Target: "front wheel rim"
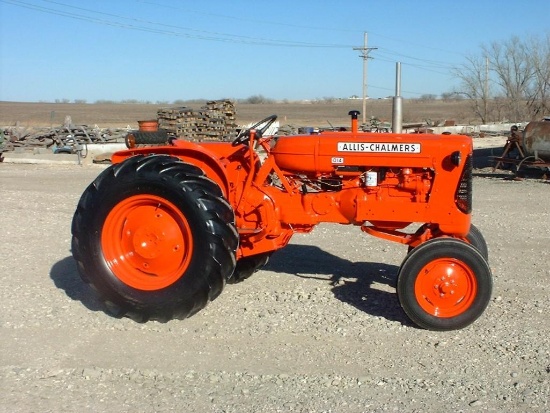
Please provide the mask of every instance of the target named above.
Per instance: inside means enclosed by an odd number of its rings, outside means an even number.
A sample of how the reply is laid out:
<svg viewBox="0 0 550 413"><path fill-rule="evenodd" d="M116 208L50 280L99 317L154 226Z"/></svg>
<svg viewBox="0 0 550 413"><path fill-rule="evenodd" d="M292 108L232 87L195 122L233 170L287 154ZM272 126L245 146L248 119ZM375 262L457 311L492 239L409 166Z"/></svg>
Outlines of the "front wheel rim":
<svg viewBox="0 0 550 413"><path fill-rule="evenodd" d="M131 287L141 290L159 290L172 284L182 277L190 263L193 249L193 238L188 221L175 205L163 198L148 194L142 194L129 197L115 205L106 217L101 234L101 246L107 264L115 276L121 281Z"/></svg>
<svg viewBox="0 0 550 413"><path fill-rule="evenodd" d="M429 314L441 318L448 318L457 316L463 313L469 309L474 301L477 294L477 283L475 275L471 268L466 264L460 260L448 258L442 258L430 262L423 267L418 274L414 287L416 300L422 309Z"/></svg>

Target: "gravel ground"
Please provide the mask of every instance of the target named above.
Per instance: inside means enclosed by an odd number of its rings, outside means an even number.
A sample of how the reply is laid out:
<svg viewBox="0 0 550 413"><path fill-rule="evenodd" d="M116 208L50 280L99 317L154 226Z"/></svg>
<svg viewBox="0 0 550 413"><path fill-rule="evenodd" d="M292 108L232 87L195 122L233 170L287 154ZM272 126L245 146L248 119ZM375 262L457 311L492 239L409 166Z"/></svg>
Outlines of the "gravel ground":
<svg viewBox="0 0 550 413"><path fill-rule="evenodd" d="M227 286L223 294L200 313L184 321L138 324L127 319L115 319L105 314L89 287L80 282L70 251L70 223L79 195L104 166L28 165L0 164L0 226L4 240L0 244L0 411L5 412L373 412L390 411L424 412L473 411L544 412L550 410L550 301L549 296L550 184L540 180L512 181L488 174L474 178L474 221L487 240L495 283L493 298L485 314L465 330L439 333L420 330L410 323L399 306L395 291L396 275L407 248L368 236L353 226L321 225L310 235L296 235L288 247L274 254L268 266L243 283Z"/></svg>

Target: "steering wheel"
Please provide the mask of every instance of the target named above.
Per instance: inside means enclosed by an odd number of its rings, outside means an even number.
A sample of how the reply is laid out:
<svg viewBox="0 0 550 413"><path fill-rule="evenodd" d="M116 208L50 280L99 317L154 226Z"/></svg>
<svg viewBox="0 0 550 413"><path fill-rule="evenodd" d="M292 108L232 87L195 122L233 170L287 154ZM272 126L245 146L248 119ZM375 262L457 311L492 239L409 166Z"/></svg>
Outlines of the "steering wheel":
<svg viewBox="0 0 550 413"><path fill-rule="evenodd" d="M256 123L247 129L241 130L237 136L232 143L232 146L236 146L242 144L246 144L246 143L250 137L251 130L255 129L258 137L261 137L266 130L274 123L277 118L277 115L271 115L260 121ZM260 128L258 127L264 125Z"/></svg>

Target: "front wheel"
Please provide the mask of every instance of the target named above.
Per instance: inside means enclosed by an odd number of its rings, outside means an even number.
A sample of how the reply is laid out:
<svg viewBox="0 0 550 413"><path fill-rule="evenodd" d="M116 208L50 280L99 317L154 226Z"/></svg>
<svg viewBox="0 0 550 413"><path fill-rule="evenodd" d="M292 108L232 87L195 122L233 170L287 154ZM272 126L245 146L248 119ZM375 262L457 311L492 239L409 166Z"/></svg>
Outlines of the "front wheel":
<svg viewBox="0 0 550 413"><path fill-rule="evenodd" d="M429 330L442 331L454 330L466 327L480 317L488 305L492 291L492 274L487 262L478 250L466 242L450 238L437 238L428 241L413 249L407 256L402 264L398 274L397 291L400 303L405 312L414 323Z"/></svg>
<svg viewBox="0 0 550 413"><path fill-rule="evenodd" d="M486 261L489 261L489 256L488 247L486 242L480 230L473 224L471 224L469 232L466 238L467 241L473 246L482 254Z"/></svg>
<svg viewBox="0 0 550 413"><path fill-rule="evenodd" d="M480 230L473 224L471 224L469 232L466 237L466 241L476 248L482 255L486 261L489 261L489 256L488 247L486 242ZM415 236L418 236L424 233L430 226L430 224L424 224L415 232ZM441 236L437 227L435 227L431 230L435 232L434 237ZM414 247L409 246L408 250L409 254L414 248Z"/></svg>
<svg viewBox="0 0 550 413"><path fill-rule="evenodd" d="M185 318L197 312L220 294L235 267L235 257L238 240L232 209L222 196L220 188L196 167L165 155L136 156L108 168L85 190L78 204L72 223L72 251L82 278L95 289L111 314L115 316L126 316L140 322L151 320L166 321L173 318Z"/></svg>

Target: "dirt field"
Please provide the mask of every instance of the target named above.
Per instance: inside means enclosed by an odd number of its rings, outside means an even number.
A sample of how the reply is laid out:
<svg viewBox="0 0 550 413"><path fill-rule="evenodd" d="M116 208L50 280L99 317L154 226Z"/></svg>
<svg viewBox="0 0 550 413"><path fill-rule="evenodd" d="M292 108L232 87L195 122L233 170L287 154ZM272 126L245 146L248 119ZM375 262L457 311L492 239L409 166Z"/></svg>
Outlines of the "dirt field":
<svg viewBox="0 0 550 413"><path fill-rule="evenodd" d="M451 411L542 412L550 411L550 301L549 296L550 184L537 180L514 181L490 176L474 178L474 221L487 239L495 285L492 300L485 314L470 327L456 332L436 333L414 328L401 309L395 294L396 275L406 248L371 237L351 226L321 225L312 234L295 236L288 247L274 254L267 266L244 283L230 286L204 310L188 320L140 324L106 315L91 289L80 280L70 251L70 224L79 195L105 166L20 165L0 163L0 226L4 240L0 244L0 412L210 412L214 413L281 412L447 412Z"/></svg>
<svg viewBox="0 0 550 413"><path fill-rule="evenodd" d="M74 124L97 125L102 128L129 127L137 128L137 120L156 119L158 109L168 105L132 104L73 104L0 102L0 126L13 126L17 121L22 126L29 127L58 125L63 124L66 115L71 117ZM335 126L349 126L348 111L353 110L362 110L362 100L348 100L329 103L323 102L313 103L245 104L236 104L238 123L244 124L262 119L272 114L277 114L281 123L303 126L329 127L329 122ZM404 100L403 109L403 122L421 122L426 120L439 121L451 119L465 125L475 120L469 111L467 101L450 102L434 101L422 102L415 100ZM367 103L367 118L374 116L383 120L391 121L392 100L374 100ZM186 105L194 109L199 109L205 102Z"/></svg>

